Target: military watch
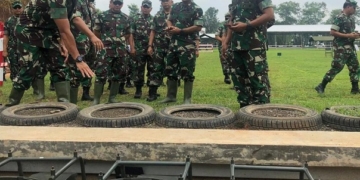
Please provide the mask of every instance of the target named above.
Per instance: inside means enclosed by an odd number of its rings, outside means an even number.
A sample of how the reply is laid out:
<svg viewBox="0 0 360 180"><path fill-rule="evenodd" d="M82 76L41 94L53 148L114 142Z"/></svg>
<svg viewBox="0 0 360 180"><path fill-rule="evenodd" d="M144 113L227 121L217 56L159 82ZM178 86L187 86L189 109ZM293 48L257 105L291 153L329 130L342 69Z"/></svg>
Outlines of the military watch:
<svg viewBox="0 0 360 180"><path fill-rule="evenodd" d="M83 59L84 55L79 55L75 60L76 64L77 63L83 62Z"/></svg>

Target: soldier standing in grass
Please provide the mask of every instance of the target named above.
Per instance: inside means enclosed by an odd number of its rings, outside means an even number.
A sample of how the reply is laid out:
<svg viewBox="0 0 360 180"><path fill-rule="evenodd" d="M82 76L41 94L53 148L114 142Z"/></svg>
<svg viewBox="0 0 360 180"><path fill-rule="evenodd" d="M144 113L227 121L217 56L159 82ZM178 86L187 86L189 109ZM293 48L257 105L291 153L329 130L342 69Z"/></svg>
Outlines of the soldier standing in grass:
<svg viewBox="0 0 360 180"><path fill-rule="evenodd" d="M162 9L160 9L154 17L151 23L151 32L147 51L148 55L152 56L152 60L150 66L153 70L149 75L150 82L149 85L149 96L146 100L150 102L157 100L157 91L158 87L162 84L163 80L165 65L165 59L168 49L170 42L170 36L165 30L167 26L166 20L168 19L173 1L171 0L160 0Z"/></svg>
<svg viewBox="0 0 360 180"><path fill-rule="evenodd" d="M24 92L28 89L38 70L37 67L42 63L46 64L55 86L56 95L59 102L69 102L70 96L69 68L64 64L67 62L78 67L83 76L93 77L93 73L86 63L82 61L82 57L76 47L75 40L70 29L69 20L72 16L75 10L76 5L73 0L31 0L22 13L15 29L15 34L18 39L18 50L20 58L19 63L21 67L14 81L12 89L9 98L9 103L5 106L11 106L19 104L23 96ZM68 50L75 62L67 61ZM97 48L101 48L101 42L94 42ZM58 41L62 38L62 44Z"/></svg>
<svg viewBox="0 0 360 180"><path fill-rule="evenodd" d="M203 16L203 10L195 3L191 0L182 0L182 2L176 3L172 6L170 15L167 22L168 26L166 30L172 35L170 42L169 51L166 58L166 66L164 74L168 77L167 97L161 103L175 102L177 93L178 83L178 77L180 76L184 81L184 104L191 104L193 84L195 78L194 74L196 61L196 40L199 32L204 25Z"/></svg>
<svg viewBox="0 0 360 180"><path fill-rule="evenodd" d="M132 48L131 53L133 54L135 53L132 36L130 32L130 24L129 17L120 10L123 6L123 0L110 0L110 10L100 13L97 17L95 23L94 32L97 36L101 38L104 44L105 48L99 52L99 59L96 66L96 79L94 87L94 100L93 104L96 105L100 103L100 99L103 92L104 86L108 77L111 81L110 93L108 103L115 103L117 102L115 98L119 91L120 86L124 88L127 72L128 67L127 66L126 58L127 54L126 39L129 39L130 44Z"/></svg>
<svg viewBox="0 0 360 180"><path fill-rule="evenodd" d="M325 75L322 81L315 89L319 94L323 94L325 90L327 84L333 80L337 74L341 72L345 65L346 64L348 66L350 79L352 86L351 93L355 94L359 93L359 89L358 85L359 77L358 72L359 68L359 64L354 44L355 39L360 38L360 34L355 32L355 18L353 15L355 14L357 6L357 2L353 0L346 0L343 6L343 10L341 14L336 17L333 22L330 33L334 38L333 42L334 54L334 58L332 62L331 68Z"/></svg>
<svg viewBox="0 0 360 180"><path fill-rule="evenodd" d="M235 89L238 94L238 101L241 108L251 104L261 104L270 103L270 84L268 74L268 66L266 54L267 46L267 24L274 20L274 13L271 0L239 0L233 2L231 5L231 20L228 27L226 38L223 44L222 53L226 53L229 42L232 53L231 54L231 64L233 80Z"/></svg>
<svg viewBox="0 0 360 180"><path fill-rule="evenodd" d="M219 27L215 35L215 39L218 40L218 47L220 60L222 67L222 69L224 77L224 82L227 84L231 84L230 74L230 70L229 63L226 59L221 52L222 46L222 42L224 37L225 31L225 29L228 27L224 25L223 26L219 26ZM230 17L230 13L227 13L225 16L225 20L227 24L227 20L228 21Z"/></svg>
<svg viewBox="0 0 360 180"><path fill-rule="evenodd" d="M131 25L131 32L133 35L135 43L136 56L133 62L132 69L133 76L136 89L135 93L134 98L139 99L142 95L142 87L144 86L145 72L145 66L147 65L148 74L153 73L153 67L149 67L152 61L152 57L147 54L147 51L149 42L149 38L151 30L150 27L151 21L153 17L150 14L152 7L152 2L149 0L143 0L141 7L141 13L137 14L133 19Z"/></svg>
<svg viewBox="0 0 360 180"><path fill-rule="evenodd" d="M93 61L84 57L88 54L90 49L90 45L88 37L93 37L96 41L100 41L92 32L88 25L91 24L91 17L90 19L91 13L88 4L87 0L78 0L76 8L76 12L73 15L72 19L70 19L70 24L72 33L74 36L76 43L78 49L80 54L85 55L81 58L84 58L83 60L92 65ZM93 101L93 99L89 95L89 91L91 84L91 78L86 77L82 77L81 73L76 66L71 66L70 73L71 71L71 76L70 83L71 87L70 92L70 102L77 105L78 93L78 88L81 82L83 86L83 95L82 100ZM81 28L86 28L86 34L80 31ZM69 61L73 61L72 57L69 57Z"/></svg>

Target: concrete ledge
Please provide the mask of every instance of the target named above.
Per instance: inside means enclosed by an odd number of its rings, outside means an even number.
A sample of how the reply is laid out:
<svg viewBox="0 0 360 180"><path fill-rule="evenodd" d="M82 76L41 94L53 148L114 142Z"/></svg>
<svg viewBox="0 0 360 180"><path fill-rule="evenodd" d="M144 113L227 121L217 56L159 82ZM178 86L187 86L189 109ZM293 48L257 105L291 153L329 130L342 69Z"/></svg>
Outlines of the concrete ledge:
<svg viewBox="0 0 360 180"><path fill-rule="evenodd" d="M97 160L114 161L117 153L125 160L174 161L184 161L185 156L190 155L193 163L222 164L229 164L231 157L234 157L237 164L285 165L290 166L298 166L307 161L312 167L360 167L360 133L335 132L275 131L218 130L159 129L120 129L52 127L22 127L0 126L0 158L7 157L7 151L12 149L14 157L57 157L72 156L73 150L77 150L82 157L91 160Z"/></svg>

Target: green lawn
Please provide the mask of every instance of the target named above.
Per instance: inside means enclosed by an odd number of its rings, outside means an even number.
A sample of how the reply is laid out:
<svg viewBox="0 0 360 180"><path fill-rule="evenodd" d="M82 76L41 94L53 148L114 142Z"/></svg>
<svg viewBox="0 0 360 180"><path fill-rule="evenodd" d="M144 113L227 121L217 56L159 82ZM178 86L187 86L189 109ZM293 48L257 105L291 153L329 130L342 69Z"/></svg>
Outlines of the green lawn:
<svg viewBox="0 0 360 180"><path fill-rule="evenodd" d="M314 109L320 112L325 108L335 105L355 105L359 104L360 95L354 95L350 94L351 85L346 67L335 79L333 82L328 85L325 95L321 96L317 94L314 88L322 79L327 70L329 70L332 58L325 56L324 50L310 49L272 49L268 51L268 57L270 68L270 78L272 89L271 103L276 103L298 105ZM232 85L227 85L223 83L223 77L217 51L213 53L206 52L202 53L197 61L197 66L195 74L196 78L194 85L193 98L193 103L200 104L215 104L228 107L235 111L238 110L238 105L235 91L231 89ZM178 102L173 104L161 104L158 102L147 103L146 98L148 88L144 88L143 98L140 100L133 99L135 88L126 89L131 93L126 96L118 95L117 100L124 102L135 102L147 104L153 107L158 111L164 107L177 104L178 105L182 103L183 95L183 86L180 86L178 96ZM8 95L11 89L11 84L8 80L0 90L0 102L6 103ZM47 76L46 81L46 101L55 101L56 97L54 92L48 91L49 85L49 79ZM25 94L22 103L28 103L35 102L35 98L32 94L31 88ZM166 95L166 87L162 87L158 90L161 95L159 101ZM83 102L79 101L78 105L82 108L90 106L92 102ZM101 101L106 102L108 95L108 91L105 91ZM276 56L278 52L282 53L281 57ZM79 92L79 100L81 97L81 92Z"/></svg>

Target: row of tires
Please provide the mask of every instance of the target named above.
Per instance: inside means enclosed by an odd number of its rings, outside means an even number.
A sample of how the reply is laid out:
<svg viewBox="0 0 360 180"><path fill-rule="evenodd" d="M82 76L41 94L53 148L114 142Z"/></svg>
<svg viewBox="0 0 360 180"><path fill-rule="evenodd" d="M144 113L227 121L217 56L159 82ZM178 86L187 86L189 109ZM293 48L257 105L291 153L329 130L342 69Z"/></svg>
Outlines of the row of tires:
<svg viewBox="0 0 360 180"><path fill-rule="evenodd" d="M320 114L313 110L306 108L297 106L289 105L269 104L245 107L234 113L228 108L222 106L197 104L174 106L168 107L156 113L154 109L148 105L136 103L125 103L103 104L86 108L80 111L76 105L69 103L60 103L48 102L50 103L24 104L7 108L1 107L0 122L5 125L26 126L44 126L56 123L62 123L76 120L78 124L88 127L98 127L117 128L143 126L155 122L159 126L163 127L178 128L204 129L225 128L235 124L248 125L249 129L274 130L320 130L323 126L323 122L334 129L349 131L360 131L360 117L342 115L336 112L337 107L333 107L325 110ZM190 117L187 115L195 112L206 113L211 113L211 116L196 117L196 114ZM124 112L120 110L126 109L135 111L137 113L127 114L119 114L113 115L114 112ZM35 112L49 108L48 114L39 114ZM32 110L33 114L20 114L21 111ZM297 112L299 115L293 115L293 112ZM94 115L97 113L103 116ZM182 115L177 115L180 111ZM264 115L265 114L269 113L272 115ZM275 114L281 112L279 115ZM285 112L289 114L281 113Z"/></svg>

